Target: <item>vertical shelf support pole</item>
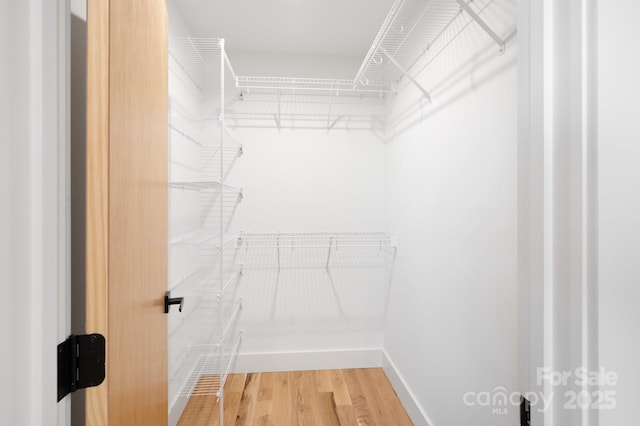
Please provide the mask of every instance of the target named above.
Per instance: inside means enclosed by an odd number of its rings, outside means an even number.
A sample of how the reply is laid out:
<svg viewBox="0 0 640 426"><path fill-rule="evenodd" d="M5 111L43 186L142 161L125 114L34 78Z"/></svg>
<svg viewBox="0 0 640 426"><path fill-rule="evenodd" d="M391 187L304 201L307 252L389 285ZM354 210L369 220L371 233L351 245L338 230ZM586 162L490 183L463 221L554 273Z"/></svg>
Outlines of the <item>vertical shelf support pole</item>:
<svg viewBox="0 0 640 426"><path fill-rule="evenodd" d="M500 49L500 54L504 53L505 49L505 44L504 40L497 35L486 23L471 7L466 1L462 0L457 0L462 9L486 32L498 45Z"/></svg>
<svg viewBox="0 0 640 426"><path fill-rule="evenodd" d="M224 155L221 155L224 151L225 122L224 118L225 110L225 100L224 96L225 80L225 40L221 38L219 42L220 52L220 148L221 153L220 158L220 210L219 227L220 249L219 276L220 296L218 310L218 327L221 327L224 322L224 316L222 306L224 302L224 186ZM224 352L224 348L220 348L218 353L219 390L219 424L224 426L224 391L223 386Z"/></svg>
<svg viewBox="0 0 640 426"><path fill-rule="evenodd" d="M333 98L333 85L332 83L331 89L329 93L329 103L328 110L327 129L327 134L328 134L331 128L331 114Z"/></svg>
<svg viewBox="0 0 640 426"><path fill-rule="evenodd" d="M279 273L281 269L280 254L280 233L278 233L277 240L277 251L278 267L278 271Z"/></svg>
<svg viewBox="0 0 640 426"><path fill-rule="evenodd" d="M278 91L277 98L277 114L276 123L279 131L281 131L281 93L282 92Z"/></svg>
<svg viewBox="0 0 640 426"><path fill-rule="evenodd" d="M431 103L431 97L428 91L410 74L402 67L384 47L380 46L379 51L383 53L390 61L393 64L401 71L403 75L407 77L425 96L429 103Z"/></svg>

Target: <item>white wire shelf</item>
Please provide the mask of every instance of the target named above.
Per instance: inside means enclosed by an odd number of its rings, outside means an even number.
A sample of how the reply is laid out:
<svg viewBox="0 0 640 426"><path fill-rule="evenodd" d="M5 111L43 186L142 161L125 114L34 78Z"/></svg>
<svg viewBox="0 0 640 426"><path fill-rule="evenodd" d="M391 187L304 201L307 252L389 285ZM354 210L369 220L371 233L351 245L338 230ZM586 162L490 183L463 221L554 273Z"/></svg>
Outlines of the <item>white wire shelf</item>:
<svg viewBox="0 0 640 426"><path fill-rule="evenodd" d="M217 297L222 297L230 288L238 283L242 277L244 268L243 265L236 267L235 269L226 280L223 285L222 290L217 293Z"/></svg>
<svg viewBox="0 0 640 426"><path fill-rule="evenodd" d="M291 251L303 249L312 251L318 256L322 252L325 257L324 266L328 272L332 264L332 257L341 250L374 250L383 256L389 250L395 251L397 247L397 237L390 234L374 232L370 233L344 232L334 233L241 233L237 240L237 248L241 249L246 252L250 250L275 250L275 259L278 272L282 268L284 250Z"/></svg>
<svg viewBox="0 0 640 426"><path fill-rule="evenodd" d="M216 247L220 247L220 236L205 228L195 230L175 237L170 240L170 245L175 246L193 246ZM223 245L226 246L238 240L238 235L223 236Z"/></svg>
<svg viewBox="0 0 640 426"><path fill-rule="evenodd" d="M249 273L257 269L276 269L279 273L282 269L289 270L312 269L324 268L328 273L333 269L358 268L385 268L395 257L398 247L396 235L380 232L357 232L281 233L240 233L237 245L244 269Z"/></svg>
<svg viewBox="0 0 640 426"><path fill-rule="evenodd" d="M191 157L184 155L170 158L170 163L173 168L172 175L178 175L181 179L174 177L175 181L172 185L177 186L175 182L194 181L198 183L202 181L210 183L204 186L211 186L210 182L217 182L220 178L220 168L224 169L223 179L226 179L232 171L238 159L243 155L244 151L242 145L233 143L225 143L224 147L217 143L200 143L198 139L181 132L175 131L180 135L179 138L195 144L198 153L199 163L196 165ZM170 152L181 152L177 147ZM192 187L186 188L179 186L183 189L197 189ZM171 142L176 144L176 138ZM198 185L198 190L204 185Z"/></svg>
<svg viewBox="0 0 640 426"><path fill-rule="evenodd" d="M266 93L319 95L324 96L330 95L333 96L382 97L391 91L391 86L388 82L380 81L373 81L365 87L356 87L353 80L347 79L296 78L292 77L239 76L236 79L236 87L242 89L244 93Z"/></svg>
<svg viewBox="0 0 640 426"><path fill-rule="evenodd" d="M234 285L238 283L243 274L243 265L234 266L232 270L228 273L222 288L222 294L218 284L219 276L219 272L215 269L211 267L204 267L199 269L188 277L174 286L172 290L177 290L193 297L197 297L203 295L214 295L219 298L223 295Z"/></svg>
<svg viewBox="0 0 640 426"><path fill-rule="evenodd" d="M207 267L203 267L198 269L186 278L182 280L172 287L171 290L186 296L187 297L203 293L207 289L215 285L219 275L213 268ZM175 334L177 329L170 334Z"/></svg>
<svg viewBox="0 0 640 426"><path fill-rule="evenodd" d="M217 351L225 340L235 325L240 313L242 309L242 300L232 303L228 303L223 308L223 323L220 323L219 307L220 303L217 294L218 293L210 294L198 294L199 302L195 312L191 316L190 321L200 325L200 328L189 347L207 348L211 351Z"/></svg>
<svg viewBox="0 0 640 426"><path fill-rule="evenodd" d="M181 182L175 181L173 182L169 182L168 186L171 188L178 189L197 191L214 190L218 190L222 187L224 187L225 192L231 192L242 196L242 188L227 184L221 184L217 181L187 181Z"/></svg>
<svg viewBox="0 0 640 426"><path fill-rule="evenodd" d="M361 233L337 232L335 233L242 233L238 235L236 245L239 248L249 249L254 248L266 248L271 249L288 248L292 249L301 248L301 249L308 248L381 248L389 247L393 248L397 247L397 236L384 233Z"/></svg>
<svg viewBox="0 0 640 426"><path fill-rule="evenodd" d="M367 81L366 85L358 85L354 80L346 79L264 76L237 76L228 57L224 52L227 68L230 72L236 87L242 93L266 93L315 95L324 96L329 95L339 97L345 96L379 98L384 96L393 90L389 81ZM205 38L185 37L183 38L171 38L169 45L169 52L172 59L194 85L203 91L199 82L203 73L217 75L220 71L220 55L222 51L220 47L221 38ZM210 113L215 110L215 108L204 108L209 119L214 117ZM197 121L202 118L196 116Z"/></svg>
<svg viewBox="0 0 640 426"><path fill-rule="evenodd" d="M378 32L354 79L356 88L368 87L371 81L398 81L404 77L413 82L429 100L431 95L414 79L410 72L413 66L430 48L460 14L465 12L497 43L502 53L505 44L504 40L493 31L483 20L480 15L482 6L487 1L447 0L396 0Z"/></svg>
<svg viewBox="0 0 640 426"><path fill-rule="evenodd" d="M225 301L219 298L216 294L204 293L199 289L193 289L185 300L185 311L189 310L180 328L175 329L172 335L182 328L181 338L187 342L179 363L181 365L189 360L193 351L206 351L210 353L219 352L224 343L235 328L241 311L243 307L241 299L236 301ZM206 285L207 291L210 286Z"/></svg>
<svg viewBox="0 0 640 426"><path fill-rule="evenodd" d="M385 103L385 97L371 92L366 96L338 96L326 91L313 94L308 91L269 93L260 93L255 90L249 93L245 92L239 101L230 106L226 111L227 125L234 126L238 122L242 127L279 128L306 128L323 129L329 131L333 129L366 130L384 130L387 113Z"/></svg>
<svg viewBox="0 0 640 426"><path fill-rule="evenodd" d="M222 123L225 94L223 77L227 78L232 84L236 77L224 47L224 39L220 38L188 37L169 37L169 68L172 73L170 82L175 82L186 87L195 87L194 96L189 100L185 100L182 91L178 91L175 96L171 96L171 120L180 120L191 123L209 126ZM229 92L227 87L227 95L232 100L236 98L239 93ZM219 80L220 84L216 84Z"/></svg>
<svg viewBox="0 0 640 426"><path fill-rule="evenodd" d="M464 11L494 40L503 52L505 41L483 21L480 15L482 6L466 0L396 0L382 24L359 69L353 79L327 79L255 76L235 76L236 86L247 93L309 94L324 95L331 94L335 96L381 97L394 92L394 84L406 77L419 87L426 97L430 98L429 94L414 78L409 72L418 59L425 54L451 23Z"/></svg>
<svg viewBox="0 0 640 426"><path fill-rule="evenodd" d="M189 362L185 361L172 379L169 384L169 393L171 399L182 397L188 398L192 396L213 396L220 397L220 391L224 385L237 357L242 340L242 334L241 331L233 342L230 348L226 350L222 349L212 352L208 345L194 347L189 355Z"/></svg>
<svg viewBox="0 0 640 426"><path fill-rule="evenodd" d="M346 125L335 127L338 123L342 124L351 115L331 111L336 98L350 98L374 101L381 99L385 100L398 89L397 83L404 79L411 81L431 101L430 93L412 76L412 69L419 59L423 57L461 13L465 13L483 29L489 37L495 41L502 52L506 41L483 20L482 13L492 0L395 0L353 79L264 76L236 74L225 51L219 44L224 40L215 38L177 38L170 40L170 55L190 77L195 85L201 73L220 73L221 60L220 55L224 53L224 62L239 93L224 102L224 109L232 112L229 117L236 121L236 127L241 127L241 123L252 123L247 127L266 127L259 122L274 121L277 128L295 127L295 123L312 128L339 128L352 129ZM308 119L283 111L281 96L292 96L296 104L308 102L297 97L301 95L320 98L323 104L329 104L329 110L316 115L319 120L314 117ZM249 95L276 95L274 111L265 116L263 112L233 110L237 104ZM379 114L374 113L363 119L355 118L358 128L376 130L386 125L378 125ZM221 113L215 96L202 102L213 105L205 108L204 118L194 120L211 120ZM326 125L316 125L315 121L325 121Z"/></svg>
<svg viewBox="0 0 640 426"><path fill-rule="evenodd" d="M355 78L356 84L361 85L366 85L368 81L379 78L393 80L398 80L402 75L402 71L395 67L384 52L388 53L406 69L417 56L425 52L446 27L460 13L460 7L456 0L396 0L379 30Z"/></svg>
<svg viewBox="0 0 640 426"><path fill-rule="evenodd" d="M215 123L216 134L211 134L210 131L203 131L199 129L194 129L194 120L176 118L174 122L170 122L168 126L169 130L182 138L202 147L215 149L220 147L219 136L219 122L216 120L209 120L209 125ZM225 140L225 150L234 151L237 155L241 155L243 149L238 137L232 130L225 126L224 129L225 135L228 136Z"/></svg>
<svg viewBox="0 0 640 426"><path fill-rule="evenodd" d="M214 178L220 176L220 157L222 157L222 165L224 172L223 177L225 180L233 168L237 160L243 153L242 145L234 146L227 146L225 145L224 149L219 146L203 146L200 153L201 157L201 166L200 170L204 177L209 177Z"/></svg>
<svg viewBox="0 0 640 426"><path fill-rule="evenodd" d="M192 77L192 81L196 81L194 77L202 70L212 72L219 71L220 63L220 55L222 51L220 44L222 39L218 38L178 37L171 37L169 40L169 56L176 61L186 74Z"/></svg>

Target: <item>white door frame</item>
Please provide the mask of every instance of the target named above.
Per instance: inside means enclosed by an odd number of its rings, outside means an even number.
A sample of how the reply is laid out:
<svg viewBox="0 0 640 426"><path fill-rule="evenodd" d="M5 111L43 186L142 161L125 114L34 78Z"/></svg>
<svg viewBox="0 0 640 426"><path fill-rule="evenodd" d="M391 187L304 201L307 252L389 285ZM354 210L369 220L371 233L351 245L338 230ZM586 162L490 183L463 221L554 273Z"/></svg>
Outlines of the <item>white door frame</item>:
<svg viewBox="0 0 640 426"><path fill-rule="evenodd" d="M595 390L577 386L571 378L566 386L552 386L548 380L540 380L539 368L562 372L585 366L590 371L597 369L597 262L597 56L596 45L597 0L519 0L518 44L519 66L519 162L518 167L519 225L519 364L521 392L543 393L552 402L544 413L532 405L531 412L532 425L597 426L597 411L565 410L565 391Z"/></svg>
<svg viewBox="0 0 640 426"><path fill-rule="evenodd" d="M3 60L0 83L3 99L0 103L0 127L2 148L0 196L3 204L0 218L3 294L7 299L3 308L1 329L3 342L9 342L0 355L5 389L0 390L0 411L6 424L32 425L51 424L54 418L61 425L67 424L68 401L57 403L57 370L56 347L69 331L68 300L69 291L68 256L67 162L68 157L67 70L68 12L66 0L26 0L22 1L4 1L0 6L0 48Z"/></svg>

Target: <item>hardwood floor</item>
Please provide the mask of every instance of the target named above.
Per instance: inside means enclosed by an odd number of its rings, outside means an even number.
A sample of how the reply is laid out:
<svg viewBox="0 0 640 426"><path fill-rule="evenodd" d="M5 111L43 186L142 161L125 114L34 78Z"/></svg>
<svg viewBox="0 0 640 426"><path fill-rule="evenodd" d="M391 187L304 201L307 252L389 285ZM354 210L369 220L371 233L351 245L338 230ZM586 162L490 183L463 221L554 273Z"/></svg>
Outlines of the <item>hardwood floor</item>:
<svg viewBox="0 0 640 426"><path fill-rule="evenodd" d="M366 369L328 370L239 374L229 375L224 394L225 425L294 426L352 426L365 425L396 426L413 425L381 368ZM192 396L187 405L178 424L182 426L211 425L219 425L218 405L214 396Z"/></svg>

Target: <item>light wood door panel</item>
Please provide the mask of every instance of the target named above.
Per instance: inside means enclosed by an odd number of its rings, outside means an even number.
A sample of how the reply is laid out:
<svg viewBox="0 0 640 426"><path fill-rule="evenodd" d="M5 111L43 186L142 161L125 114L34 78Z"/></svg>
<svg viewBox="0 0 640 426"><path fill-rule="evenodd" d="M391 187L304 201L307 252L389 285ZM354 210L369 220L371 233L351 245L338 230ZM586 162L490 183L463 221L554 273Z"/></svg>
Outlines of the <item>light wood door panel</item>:
<svg viewBox="0 0 640 426"><path fill-rule="evenodd" d="M88 0L87 197L87 333L100 332L107 338L107 377L102 386L87 391L87 425L162 425L167 423L167 323L163 308L163 298L167 283L167 17L164 0Z"/></svg>

